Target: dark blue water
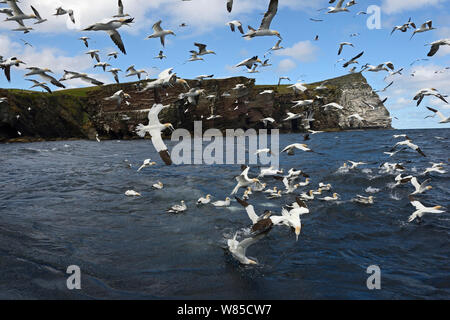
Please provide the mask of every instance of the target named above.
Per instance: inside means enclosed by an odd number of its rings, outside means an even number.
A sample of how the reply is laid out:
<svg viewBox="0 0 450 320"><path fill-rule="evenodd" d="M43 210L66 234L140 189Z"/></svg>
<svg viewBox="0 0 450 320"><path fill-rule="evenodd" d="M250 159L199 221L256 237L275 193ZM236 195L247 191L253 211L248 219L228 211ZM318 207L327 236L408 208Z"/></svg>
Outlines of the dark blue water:
<svg viewBox="0 0 450 320"><path fill-rule="evenodd" d="M407 198L413 189L410 184L393 189L388 187L395 176L379 173L377 168L382 161L403 162L410 174L417 175L420 182L425 179L421 174L430 161L447 163L450 156L450 130L404 130L421 148L428 157L424 158L412 151L404 151L389 159L382 151L388 151L395 142L391 135L398 131L381 131L326 133L314 135L308 144L323 155L298 152L293 156L282 155L280 165L287 171L292 167L306 171L312 178L312 184L298 191L316 188L319 182L331 183L341 198L340 203L309 202L310 214L302 216L303 229L298 242L287 227L275 227L266 238L249 248L248 255L257 258L260 264L255 267L240 266L223 248L226 240L236 231L248 226L250 221L242 208L235 201L230 208L195 207L196 200L207 193L213 194L215 200L223 200L234 187L234 176L240 173L239 165L164 167L149 141L74 141L0 145L0 298L13 299L151 298L310 299L385 299L450 298L450 213L425 216L422 223L407 223L407 218L414 210ZM418 197L425 206L441 205L449 209L449 174L429 174L433 189ZM279 214L282 205L293 202L296 195L288 195L278 200L266 200L262 194L252 194L250 201L260 213L266 207ZM78 265L82 271L81 290L69 291L66 286L68 265ZM368 290L366 268L377 264L381 270L381 290ZM365 195L368 187L379 189L373 206L364 206L348 201L358 194ZM335 172L347 160L364 161L370 163L344 175ZM183 215L165 214L165 208L185 199L189 210ZM302 135L281 135L280 147L302 140ZM136 172L141 162L149 157L157 161L159 165ZM144 196L137 198L125 197L124 192L132 188ZM151 186L160 179L166 187L161 191L152 191ZM265 178L270 187L281 184L271 178ZM249 176L256 176L260 169L253 167ZM133 165L133 169L127 168L125 158Z"/></svg>

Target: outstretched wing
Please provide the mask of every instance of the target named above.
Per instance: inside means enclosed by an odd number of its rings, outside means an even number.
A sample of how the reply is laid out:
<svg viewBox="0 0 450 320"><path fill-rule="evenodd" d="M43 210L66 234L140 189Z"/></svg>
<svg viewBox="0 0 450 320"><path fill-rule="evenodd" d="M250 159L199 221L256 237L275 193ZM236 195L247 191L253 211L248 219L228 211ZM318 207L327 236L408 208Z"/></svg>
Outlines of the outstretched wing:
<svg viewBox="0 0 450 320"><path fill-rule="evenodd" d="M120 50L122 53L126 54L126 51L122 40L120 35L117 30L108 30L107 32L110 36L112 40Z"/></svg>
<svg viewBox="0 0 450 320"><path fill-rule="evenodd" d="M277 12L278 8L278 0L271 0L269 4L269 7L267 12L266 12L262 21L259 30L266 29L268 30L270 27L270 25Z"/></svg>

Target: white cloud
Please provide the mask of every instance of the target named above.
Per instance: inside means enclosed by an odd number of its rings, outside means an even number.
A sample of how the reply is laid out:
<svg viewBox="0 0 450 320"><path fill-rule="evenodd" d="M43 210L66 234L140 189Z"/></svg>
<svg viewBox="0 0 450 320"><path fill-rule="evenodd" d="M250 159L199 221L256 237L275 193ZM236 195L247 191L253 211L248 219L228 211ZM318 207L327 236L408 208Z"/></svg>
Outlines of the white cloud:
<svg viewBox="0 0 450 320"><path fill-rule="evenodd" d="M296 63L290 59L285 59L281 61L280 62L277 68L277 73L282 74L286 74L293 70L297 67Z"/></svg>
<svg viewBox="0 0 450 320"><path fill-rule="evenodd" d="M447 0L383 0L382 5L383 12L389 14L393 14L400 13L404 11L409 11L418 9L429 6L436 6L449 1Z"/></svg>
<svg viewBox="0 0 450 320"><path fill-rule="evenodd" d="M319 50L319 48L311 43L308 39L307 41L302 41L298 42L291 47L280 50L275 52L276 55L281 56L287 56L301 62L309 62L316 61Z"/></svg>

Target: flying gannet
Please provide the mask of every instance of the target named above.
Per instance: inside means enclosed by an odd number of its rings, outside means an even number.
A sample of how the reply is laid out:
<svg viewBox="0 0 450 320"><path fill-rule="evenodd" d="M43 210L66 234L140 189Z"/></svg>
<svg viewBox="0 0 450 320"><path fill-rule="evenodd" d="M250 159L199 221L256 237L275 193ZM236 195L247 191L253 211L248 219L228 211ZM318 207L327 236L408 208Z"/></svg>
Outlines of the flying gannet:
<svg viewBox="0 0 450 320"><path fill-rule="evenodd" d="M227 244L228 244L228 248L234 258L242 264L247 265L256 265L258 264L255 260L247 258L246 253L248 247L257 242L261 239L267 234L261 233L253 237L246 238L240 242L236 240L237 236L237 232L232 239L228 239Z"/></svg>
<svg viewBox="0 0 450 320"><path fill-rule="evenodd" d="M277 12L278 8L278 0L270 0L269 6L267 11L265 14L260 26L258 30L255 29L250 26L248 26L249 32L242 36L248 39L250 39L259 36L276 36L282 39L280 34L279 32L274 30L270 30L270 25Z"/></svg>
<svg viewBox="0 0 450 320"><path fill-rule="evenodd" d="M66 88L62 83L53 77L47 74L47 72L52 73L53 73L50 69L46 68L30 67L29 67L25 69L30 70L29 72L25 74L25 76L29 76L36 75L40 76L45 81L49 82L53 85L62 88Z"/></svg>
<svg viewBox="0 0 450 320"><path fill-rule="evenodd" d="M56 9L56 13L53 15L58 16L68 14L73 24L74 23L75 25L74 11L70 9L66 10L61 7L59 7Z"/></svg>
<svg viewBox="0 0 450 320"><path fill-rule="evenodd" d="M5 76L9 83L11 80L11 67L14 66L19 67L21 63L22 64L24 64L26 63L20 60L15 57L11 57L4 61L1 61L0 64L0 68L4 70L4 72Z"/></svg>
<svg viewBox="0 0 450 320"><path fill-rule="evenodd" d="M409 196L410 203L416 208L416 211L411 214L408 219L408 223L413 221L417 218L420 223L422 216L426 213L442 213L446 211L440 210L443 206L426 207L418 201L416 200L411 196Z"/></svg>
<svg viewBox="0 0 450 320"><path fill-rule="evenodd" d="M140 137L144 138L146 133L150 134L153 145L166 165L171 165L172 163L168 150L162 139L161 134L162 131L168 128L174 131L172 124L169 123L161 124L158 118L160 111L170 106L164 106L161 104L154 104L150 110L148 114L148 118L149 122L148 125L139 124L136 128L136 132Z"/></svg>
<svg viewBox="0 0 450 320"><path fill-rule="evenodd" d="M433 117L437 114L441 120L439 123L450 123L450 115L449 117L445 117L441 112L436 109L426 106L428 107L426 108L434 113Z"/></svg>
<svg viewBox="0 0 450 320"><path fill-rule="evenodd" d="M24 79L26 80L34 83L34 85L29 88L31 89L36 87L40 87L47 91L48 93L52 93L51 89L46 85L46 82L40 82L36 80L32 79Z"/></svg>
<svg viewBox="0 0 450 320"><path fill-rule="evenodd" d="M415 34L417 33L421 33L437 29L432 27L432 20L429 20L424 23L418 28L415 29L410 39L412 39Z"/></svg>
<svg viewBox="0 0 450 320"><path fill-rule="evenodd" d="M346 45L354 47L354 45L352 43L348 42L342 42L341 44L340 42L338 53L339 56L341 54L344 46Z"/></svg>
<svg viewBox="0 0 450 320"><path fill-rule="evenodd" d="M161 26L162 20L159 20L159 21L155 23L152 27L152 28L154 32L153 34L148 36L146 39L156 38L160 38L161 43L164 48L165 46L165 37L168 35L172 35L176 36L174 32L171 30L163 30Z"/></svg>
<svg viewBox="0 0 450 320"><path fill-rule="evenodd" d="M144 69L136 70L134 65L132 65L125 71L129 73L126 76L126 77L137 76L140 81L141 79L141 74L147 74L148 76L148 72L145 70Z"/></svg>
<svg viewBox="0 0 450 320"><path fill-rule="evenodd" d="M235 194L238 192L239 188L247 187L255 183L260 183L259 179L255 178L252 178L252 179L248 177L248 173L250 169L250 167L246 167L242 172L240 175L235 178L238 183L237 184L233 190L232 189L231 195Z"/></svg>
<svg viewBox="0 0 450 320"><path fill-rule="evenodd" d="M79 40L82 40L86 47L88 48L89 46L88 40L90 40L90 38L88 37L80 37Z"/></svg>
<svg viewBox="0 0 450 320"><path fill-rule="evenodd" d="M116 83L120 83L118 75L118 72L122 72L122 70L118 68L113 68L109 70L106 72L111 72L113 75L116 82Z"/></svg>
<svg viewBox="0 0 450 320"><path fill-rule="evenodd" d="M428 190L432 190L432 186L427 185L430 183L431 179L428 179L424 180L420 185L416 177L412 177L410 180L410 183L414 186L415 190L414 192L409 195L411 195L420 194Z"/></svg>
<svg viewBox="0 0 450 320"><path fill-rule="evenodd" d="M345 63L343 65L344 68L348 67L351 64L358 63L357 59L359 59L364 53L364 51L360 53Z"/></svg>
<svg viewBox="0 0 450 320"><path fill-rule="evenodd" d="M419 106L425 96L433 96L440 99L446 103L448 103L447 101L442 94L441 94L434 88L426 88L422 89L417 92L416 93L413 99L415 101L417 101L417 106Z"/></svg>
<svg viewBox="0 0 450 320"><path fill-rule="evenodd" d="M287 152L288 155L294 155L294 150L296 149L307 152L315 152L312 150L305 144L294 143L285 147L280 153Z"/></svg>
<svg viewBox="0 0 450 320"><path fill-rule="evenodd" d="M430 57L435 55L439 49L440 47L445 45L450 46L450 38L446 38L448 39L443 39L435 41L427 45L431 45L431 48L428 54L426 55Z"/></svg>
<svg viewBox="0 0 450 320"><path fill-rule="evenodd" d="M120 18L118 19L114 19L109 21L105 23L97 23L88 27L83 31L105 31L110 36L112 40L120 50L122 53L127 54L121 37L117 30L124 25L128 25L133 22L134 18Z"/></svg>
<svg viewBox="0 0 450 320"><path fill-rule="evenodd" d="M339 0L336 5L335 7L328 7L329 11L325 13L333 13L344 12L348 12L350 11L346 8L348 7L342 7L344 0ZM331 1L330 3L332 3Z"/></svg>
<svg viewBox="0 0 450 320"><path fill-rule="evenodd" d="M123 18L131 15L127 14L124 14L124 7L122 1L123 0L118 0L118 13L112 17L117 18Z"/></svg>
<svg viewBox="0 0 450 320"><path fill-rule="evenodd" d="M242 24L241 22L237 20L232 20L234 21L227 22L226 25L230 26L232 32L235 32L236 27L240 32L242 34L244 34L245 33L243 29Z"/></svg>

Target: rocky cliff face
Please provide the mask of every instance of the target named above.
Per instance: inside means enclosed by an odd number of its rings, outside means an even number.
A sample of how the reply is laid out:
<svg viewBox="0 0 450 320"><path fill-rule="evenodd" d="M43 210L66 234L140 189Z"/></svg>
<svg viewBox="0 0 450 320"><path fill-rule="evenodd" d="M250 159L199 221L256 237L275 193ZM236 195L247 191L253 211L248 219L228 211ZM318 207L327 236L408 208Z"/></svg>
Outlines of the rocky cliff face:
<svg viewBox="0 0 450 320"><path fill-rule="evenodd" d="M308 123L301 119L290 121L282 121L286 116L286 112L301 113L314 113L314 121L309 124L312 130L334 130L392 128L389 113L360 72L328 80L325 85L327 90L315 90L319 83L307 85L308 89L305 93L297 94L285 86L256 86L254 80L242 77L199 81L193 80L188 81L189 87L204 89L204 93L191 101L178 95L189 90L178 84L172 88L153 91L140 92L139 84L133 83L60 91L51 94L19 90L0 90L0 97L6 97L7 101L0 104L0 141L22 141L43 139L94 138L97 132L100 137L122 139L135 138L134 129L138 123L147 123L147 111L156 101L171 106L160 114L161 122L170 122L177 128L193 129L194 121L202 121L204 131L210 128L227 129L265 128L260 119L270 116L277 121L273 124L269 124L267 128L277 128L284 132L301 132L308 128ZM130 95L129 104L103 100L119 90L123 90ZM293 108L292 100L314 99L314 103L310 106ZM334 110L324 111L323 104L335 102L343 106L344 110ZM363 121L348 116L356 113L363 117ZM220 118L208 120L211 114L220 115ZM273 90L273 93L259 94L266 90ZM235 89L238 84L245 85L239 89Z"/></svg>

